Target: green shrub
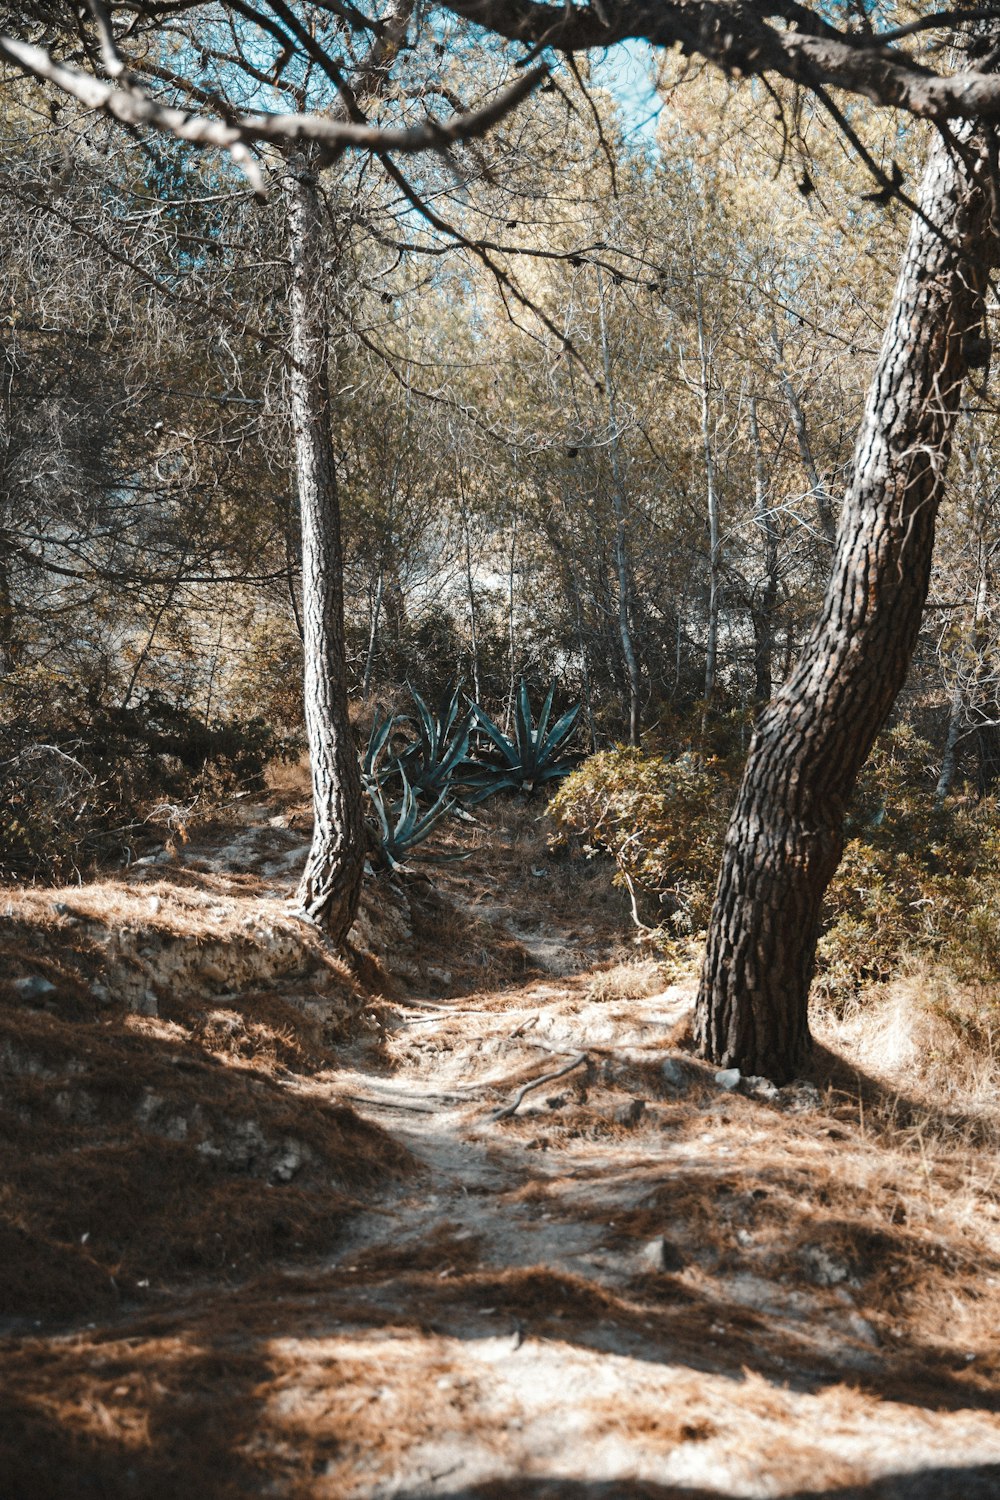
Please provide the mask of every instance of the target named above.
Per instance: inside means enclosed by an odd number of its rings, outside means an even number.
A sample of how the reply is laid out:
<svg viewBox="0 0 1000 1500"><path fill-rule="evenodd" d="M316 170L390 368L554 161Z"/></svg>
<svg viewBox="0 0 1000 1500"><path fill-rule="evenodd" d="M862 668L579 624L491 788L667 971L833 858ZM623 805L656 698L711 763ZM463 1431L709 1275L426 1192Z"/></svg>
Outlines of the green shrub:
<svg viewBox="0 0 1000 1500"><path fill-rule="evenodd" d="M827 893L823 934L818 949L818 979L821 992L834 999L850 997L862 983L884 981L896 972L905 954L936 958L964 979L1000 980L1000 932L996 929L1000 902L1000 831L994 802L956 799L939 808L935 798L935 756L932 748L905 725L883 734L862 772L849 815L844 855Z"/></svg>
<svg viewBox="0 0 1000 1500"><path fill-rule="evenodd" d="M616 865L615 883L628 887L637 916L646 913L646 926L667 923L674 934L702 931L707 922L733 788L728 771L719 761L704 761L686 753L673 760L622 746L591 756L566 778L548 807L556 828L556 842L574 841L585 851L609 854Z"/></svg>
<svg viewBox="0 0 1000 1500"><path fill-rule="evenodd" d="M891 978L907 955L930 957L964 980L1000 981L1000 829L995 802L954 800L942 809L935 804L935 757L932 748L905 726L882 735L862 774L848 816L844 855L827 894L817 964L818 991L834 1002L846 1001L866 984ZM685 933L700 935L706 927L736 778L728 763L683 755L673 760L619 747L591 757L566 779L550 804L557 842L574 842L586 851L608 854L616 865L615 881L631 890L634 910L648 926L660 926L665 944Z"/></svg>

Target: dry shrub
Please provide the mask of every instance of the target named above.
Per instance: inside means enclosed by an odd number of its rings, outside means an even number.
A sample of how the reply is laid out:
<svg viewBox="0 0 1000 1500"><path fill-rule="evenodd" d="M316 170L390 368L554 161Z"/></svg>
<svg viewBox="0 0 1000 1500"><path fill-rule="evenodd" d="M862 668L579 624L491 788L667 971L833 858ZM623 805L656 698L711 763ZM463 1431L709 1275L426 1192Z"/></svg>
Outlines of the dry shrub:
<svg viewBox="0 0 1000 1500"><path fill-rule="evenodd" d="M673 760L622 746L590 757L565 780L549 806L559 839L576 841L585 851L610 854L616 868L615 883L627 886L636 901L636 915L649 926L668 925L674 933L688 933L701 929L707 921L715 875L718 867L732 787L729 771L721 761L705 761L686 753ZM640 892L656 898L642 903Z"/></svg>
<svg viewBox="0 0 1000 1500"><path fill-rule="evenodd" d="M875 1113L883 1130L969 1143L1000 1145L1000 1109L997 1104L1000 1081L1000 996L996 987L964 983L942 966L919 960L904 965L903 973L890 984L870 988L862 1000L845 1011L818 1005L813 1022L820 1037L882 1085Z"/></svg>
<svg viewBox="0 0 1000 1500"><path fill-rule="evenodd" d="M594 971L584 991L585 999L598 1002L611 1002L648 998L664 990L664 970L658 961L630 955Z"/></svg>
<svg viewBox="0 0 1000 1500"><path fill-rule="evenodd" d="M94 689L46 668L35 666L16 670L0 678L0 738L5 746L0 762L0 803L6 812L0 823L0 882L51 881L80 875L112 857L120 861L149 818L166 813L173 824L184 821L184 808L198 808L199 816L241 787L262 787L264 768L273 758L298 755L300 744L280 738L261 718L216 718L209 724L187 707L151 691L127 708L105 704Z"/></svg>

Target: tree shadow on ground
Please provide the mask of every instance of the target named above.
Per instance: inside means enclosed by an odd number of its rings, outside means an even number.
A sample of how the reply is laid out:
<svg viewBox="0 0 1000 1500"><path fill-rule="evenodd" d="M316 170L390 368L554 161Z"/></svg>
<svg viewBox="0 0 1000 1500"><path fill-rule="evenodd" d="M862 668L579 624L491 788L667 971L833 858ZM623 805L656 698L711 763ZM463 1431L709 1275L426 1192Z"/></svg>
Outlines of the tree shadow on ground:
<svg viewBox="0 0 1000 1500"><path fill-rule="evenodd" d="M809 1065L802 1077L834 1092L834 1104L846 1109L855 1118L862 1118L873 1133L884 1135L894 1143L909 1131L921 1129L943 1142L975 1146L996 1145L996 1121L971 1111L943 1107L929 1099L912 1096L896 1085L876 1077L821 1043L814 1041Z"/></svg>

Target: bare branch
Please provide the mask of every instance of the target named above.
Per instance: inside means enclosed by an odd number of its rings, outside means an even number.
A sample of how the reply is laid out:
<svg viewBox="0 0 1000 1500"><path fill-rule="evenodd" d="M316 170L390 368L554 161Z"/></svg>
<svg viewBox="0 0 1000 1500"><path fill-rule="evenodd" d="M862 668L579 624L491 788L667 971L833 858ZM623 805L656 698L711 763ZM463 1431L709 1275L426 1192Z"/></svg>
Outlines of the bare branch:
<svg viewBox="0 0 1000 1500"><path fill-rule="evenodd" d="M0 35L0 55L41 81L53 86L89 107L132 127L147 126L199 147L219 147L237 156L244 171L256 173L255 191L264 190L260 170L249 155L249 146L262 143L284 146L313 142L333 157L348 149L409 153L439 149L482 136L522 101L549 75L546 66L536 67L477 110L457 114L443 123L430 119L411 127L387 128L331 119L315 113L286 114L256 113L237 114L229 121L192 113L156 101L133 84L125 88L106 84L87 73L56 62L43 48Z"/></svg>

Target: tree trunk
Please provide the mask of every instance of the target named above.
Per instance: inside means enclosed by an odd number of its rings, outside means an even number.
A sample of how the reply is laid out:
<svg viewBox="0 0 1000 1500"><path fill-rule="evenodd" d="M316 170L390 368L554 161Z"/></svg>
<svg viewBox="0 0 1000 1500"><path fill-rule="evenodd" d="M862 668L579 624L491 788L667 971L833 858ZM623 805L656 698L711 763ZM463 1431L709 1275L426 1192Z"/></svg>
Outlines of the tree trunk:
<svg viewBox="0 0 1000 1500"><path fill-rule="evenodd" d="M804 413L784 358L784 350L776 324L772 324L771 337L776 359L776 371L789 411L800 455L810 486L823 536L831 546L835 543L836 531L831 500L828 492L820 477L809 437Z"/></svg>
<svg viewBox="0 0 1000 1500"><path fill-rule="evenodd" d="M753 591L751 610L754 644L755 701L758 706L767 703L771 699L773 682L772 669L774 649L774 617L778 591L778 536L768 503L768 481L757 415L757 397L751 397L749 405L749 424L755 476L755 522L764 539L764 579L762 587Z"/></svg>
<svg viewBox="0 0 1000 1500"><path fill-rule="evenodd" d="M710 419L711 365L706 334L703 297L700 278L695 270L695 304L700 376L700 419L705 462L706 492L709 547L709 607L701 733L703 743L707 734L709 714L713 704L717 685L719 627L722 587L720 520L718 489ZM692 260L694 268L694 249L689 230Z"/></svg>
<svg viewBox="0 0 1000 1500"><path fill-rule="evenodd" d="M606 319L603 282L599 266L597 272L598 304L604 376L610 428L610 455L612 475L612 495L615 520L615 560L618 588L617 620L619 636L629 689L629 744L638 748L641 741L641 675L633 638L632 622L634 615L632 600L631 568L627 545L625 492L620 460L620 432L614 395Z"/></svg>
<svg viewBox="0 0 1000 1500"><path fill-rule="evenodd" d="M967 362L963 339L981 327L987 256L994 257L985 187L940 139L932 148L919 199L923 215L915 218L857 446L853 481L844 503L831 575L822 610L796 666L758 722L726 841L696 1009L696 1034L703 1054L718 1064L783 1081L797 1073L809 1050L807 1006L824 892L842 854L844 809L854 782L903 682L918 633L929 580L935 524ZM965 132L965 150L980 158L981 139Z"/></svg>
<svg viewBox="0 0 1000 1500"><path fill-rule="evenodd" d="M333 448L327 367L328 335L322 276L320 199L311 160L300 156L290 161L284 180L288 211L292 275L290 305L292 337L291 402L302 538L302 608L305 664L304 701L313 790L314 824L312 843L296 898L302 913L338 943L345 938L357 912L365 853L360 773L348 715L344 639L343 570L339 501Z"/></svg>

